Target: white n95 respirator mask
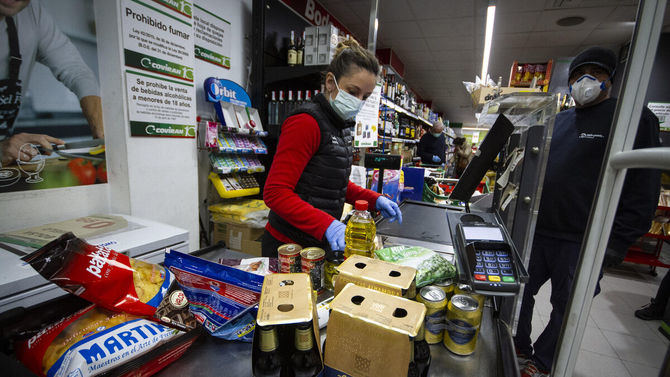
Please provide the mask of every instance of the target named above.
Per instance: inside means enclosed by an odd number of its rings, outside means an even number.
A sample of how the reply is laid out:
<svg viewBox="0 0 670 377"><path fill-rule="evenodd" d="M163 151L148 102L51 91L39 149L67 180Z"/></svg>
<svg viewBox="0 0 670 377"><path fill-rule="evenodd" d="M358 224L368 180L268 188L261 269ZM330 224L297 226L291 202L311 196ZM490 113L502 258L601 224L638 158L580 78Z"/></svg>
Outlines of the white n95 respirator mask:
<svg viewBox="0 0 670 377"><path fill-rule="evenodd" d="M594 101L600 94L600 93L606 89L605 82L598 81L594 76L586 74L578 79L575 83L570 86L570 93L573 99L580 105L585 105Z"/></svg>

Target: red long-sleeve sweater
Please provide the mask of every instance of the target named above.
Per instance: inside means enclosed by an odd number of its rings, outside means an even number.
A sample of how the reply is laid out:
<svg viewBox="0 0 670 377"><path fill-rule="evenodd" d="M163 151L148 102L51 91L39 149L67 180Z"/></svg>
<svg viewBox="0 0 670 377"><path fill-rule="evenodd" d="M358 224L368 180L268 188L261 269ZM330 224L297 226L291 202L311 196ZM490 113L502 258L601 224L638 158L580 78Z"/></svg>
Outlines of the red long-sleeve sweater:
<svg viewBox="0 0 670 377"><path fill-rule="evenodd" d="M319 126L314 118L307 114L297 114L286 119L283 125L275 156L265 184L264 195L264 201L269 208L292 225L317 239L322 240L325 232L335 218L302 200L294 191L297 183L306 165L319 148L321 135ZM373 191L365 189L349 181L345 201L352 204L357 200L367 200L370 208L376 208L376 201L379 194ZM294 242L267 223L266 229L273 237L282 242L289 243Z"/></svg>

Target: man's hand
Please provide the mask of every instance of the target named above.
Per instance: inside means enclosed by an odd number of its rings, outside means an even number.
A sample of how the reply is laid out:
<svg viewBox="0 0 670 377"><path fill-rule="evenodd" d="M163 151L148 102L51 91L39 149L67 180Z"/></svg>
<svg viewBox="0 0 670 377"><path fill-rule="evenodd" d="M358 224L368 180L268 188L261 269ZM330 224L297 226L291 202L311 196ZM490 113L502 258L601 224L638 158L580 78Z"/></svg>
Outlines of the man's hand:
<svg viewBox="0 0 670 377"><path fill-rule="evenodd" d="M20 151L21 147L27 143L42 146L46 153L46 154L50 155L52 151L52 143L59 145L66 144L63 140L42 134L20 133L0 142L1 161L3 166L9 165L18 159L25 161L29 161L39 152L33 148L25 148Z"/></svg>
<svg viewBox="0 0 670 377"><path fill-rule="evenodd" d="M93 138L99 139L100 138L104 138L104 133L102 116L101 99L99 96L88 96L81 98L80 103L83 113L89 124Z"/></svg>

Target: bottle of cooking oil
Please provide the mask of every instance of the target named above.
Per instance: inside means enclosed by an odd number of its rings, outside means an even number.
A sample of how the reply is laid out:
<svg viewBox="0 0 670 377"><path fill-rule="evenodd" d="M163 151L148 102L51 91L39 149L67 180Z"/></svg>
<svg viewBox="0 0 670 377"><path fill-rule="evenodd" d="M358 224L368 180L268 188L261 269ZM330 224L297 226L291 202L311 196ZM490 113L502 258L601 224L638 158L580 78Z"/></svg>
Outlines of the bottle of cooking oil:
<svg viewBox="0 0 670 377"><path fill-rule="evenodd" d="M355 202L355 210L346 227L345 236L346 245L344 254L345 258L355 254L371 257L374 250L374 241L376 234L376 227L373 219L368 211L368 202L364 200L359 200Z"/></svg>

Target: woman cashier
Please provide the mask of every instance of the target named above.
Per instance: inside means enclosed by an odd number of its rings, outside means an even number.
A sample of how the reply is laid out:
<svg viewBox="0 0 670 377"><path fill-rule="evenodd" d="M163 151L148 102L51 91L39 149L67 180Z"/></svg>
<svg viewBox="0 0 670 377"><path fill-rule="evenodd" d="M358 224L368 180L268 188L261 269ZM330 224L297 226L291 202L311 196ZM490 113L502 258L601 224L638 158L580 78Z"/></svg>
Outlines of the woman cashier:
<svg viewBox="0 0 670 377"><path fill-rule="evenodd" d="M338 44L334 58L328 67L324 82L325 92L315 96L313 101L302 106L283 122L276 153L265 184L264 197L265 203L271 210L262 245L263 256L275 256L280 245L287 243L296 243L304 247L319 247L324 249L345 250L345 226L340 220L345 202L352 203L358 200L367 200L370 208L379 209L384 217L402 223L402 215L396 203L372 191L359 187L348 180L353 160L353 151L350 127L354 125L353 120L365 101L375 88L380 67L376 57L353 40L347 40Z"/></svg>

